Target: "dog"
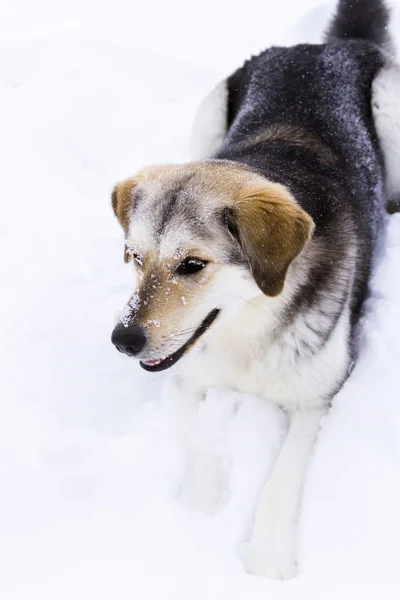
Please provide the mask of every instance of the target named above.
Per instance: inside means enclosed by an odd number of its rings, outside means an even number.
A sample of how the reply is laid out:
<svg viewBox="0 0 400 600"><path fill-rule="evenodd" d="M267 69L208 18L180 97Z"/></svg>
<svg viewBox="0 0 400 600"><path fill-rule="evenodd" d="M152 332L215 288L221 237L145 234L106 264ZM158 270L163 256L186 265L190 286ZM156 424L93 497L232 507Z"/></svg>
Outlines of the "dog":
<svg viewBox="0 0 400 600"><path fill-rule="evenodd" d="M271 48L252 58L213 90L200 107L193 129L197 154L193 163L150 166L114 187L111 204L125 234L125 261L132 263L138 282L111 336L117 350L137 359L145 371L159 372L175 366L172 378L180 423L191 452L198 454L194 464L197 504L206 506L218 483L217 468L194 434L197 408L211 385L259 395L279 405L289 416L289 430L271 476L262 491L255 516L248 558L248 570L253 574L285 579L296 575L296 533L305 474L323 417L327 414L333 398L348 377L357 358L360 327L371 271L384 230L387 201L400 195L400 71L394 61L387 31L389 12L382 0L340 0L322 44Z"/></svg>

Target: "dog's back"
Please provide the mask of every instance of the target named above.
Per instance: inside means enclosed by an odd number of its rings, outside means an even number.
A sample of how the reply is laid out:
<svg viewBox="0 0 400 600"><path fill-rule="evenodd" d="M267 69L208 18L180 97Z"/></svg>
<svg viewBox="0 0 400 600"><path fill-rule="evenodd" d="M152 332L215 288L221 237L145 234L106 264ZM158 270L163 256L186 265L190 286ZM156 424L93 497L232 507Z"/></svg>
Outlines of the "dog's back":
<svg viewBox="0 0 400 600"><path fill-rule="evenodd" d="M350 254L355 258L354 284L350 288L351 322L356 325L366 296L373 255L382 226L386 204L383 157L376 133L372 109L372 83L387 61L387 55L377 44L387 44L386 32L387 12L382 2L362 2L364 14L356 28L353 22L359 13L358 4L341 1L338 13L329 30L326 43L318 45L299 45L287 48L274 47L249 60L227 80L227 133L214 158L236 161L255 169L272 181L286 185L302 208L312 217L315 224L314 238L320 238L323 256L313 267L299 295L303 303L310 303L323 293L328 281L342 282L347 287L347 273L351 268ZM365 10L372 11L380 25L365 17ZM341 295L344 303L347 295Z"/></svg>
<svg viewBox="0 0 400 600"><path fill-rule="evenodd" d="M227 135L216 157L237 160L261 171L269 178L289 186L302 206L314 219L317 232L325 225L321 211L325 202L321 200L321 185L340 187L346 192L346 203L351 211L355 211L359 223L365 218L365 226L372 229L371 212L374 203L382 207L382 154L376 137L371 108L371 90L373 79L384 64L385 59L380 50L368 42L350 41L345 44L339 41L320 45L303 45L287 48L271 48L253 59L228 79L229 98Z"/></svg>

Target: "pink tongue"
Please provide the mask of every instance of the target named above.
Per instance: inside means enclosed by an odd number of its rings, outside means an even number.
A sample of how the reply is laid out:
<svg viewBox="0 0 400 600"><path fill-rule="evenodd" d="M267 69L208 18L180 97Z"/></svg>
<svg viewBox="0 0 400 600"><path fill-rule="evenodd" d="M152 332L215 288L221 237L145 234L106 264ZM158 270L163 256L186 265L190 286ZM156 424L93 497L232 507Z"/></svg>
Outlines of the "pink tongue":
<svg viewBox="0 0 400 600"><path fill-rule="evenodd" d="M151 365L158 364L162 362L161 358L160 360L151 360L145 361L146 364Z"/></svg>

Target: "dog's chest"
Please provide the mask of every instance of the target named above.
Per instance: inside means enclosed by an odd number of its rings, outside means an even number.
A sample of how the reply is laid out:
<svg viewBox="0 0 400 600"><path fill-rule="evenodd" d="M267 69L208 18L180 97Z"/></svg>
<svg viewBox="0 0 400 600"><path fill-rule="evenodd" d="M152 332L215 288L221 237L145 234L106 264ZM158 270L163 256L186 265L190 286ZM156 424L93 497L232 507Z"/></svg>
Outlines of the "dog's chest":
<svg viewBox="0 0 400 600"><path fill-rule="evenodd" d="M229 387L241 392L254 394L262 396L289 410L296 408L318 406L327 402L346 376L349 362L348 341L348 322L345 314L343 314L331 336L329 342L316 354L309 356L299 356L295 339L291 345L280 340L268 344L261 336L252 335L222 336L198 350L192 360L188 361L185 376L193 386L200 388L214 387Z"/></svg>

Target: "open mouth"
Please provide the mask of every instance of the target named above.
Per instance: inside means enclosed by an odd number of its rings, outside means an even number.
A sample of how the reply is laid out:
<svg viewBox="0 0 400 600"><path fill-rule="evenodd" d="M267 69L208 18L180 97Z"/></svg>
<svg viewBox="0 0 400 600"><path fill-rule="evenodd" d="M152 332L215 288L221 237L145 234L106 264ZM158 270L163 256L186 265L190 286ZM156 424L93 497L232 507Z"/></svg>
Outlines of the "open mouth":
<svg viewBox="0 0 400 600"><path fill-rule="evenodd" d="M140 366L147 371L154 372L165 370L173 366L184 354L205 332L210 326L216 318L219 312L219 309L213 309L208 315L185 344L175 352L164 359L156 360L140 361Z"/></svg>

